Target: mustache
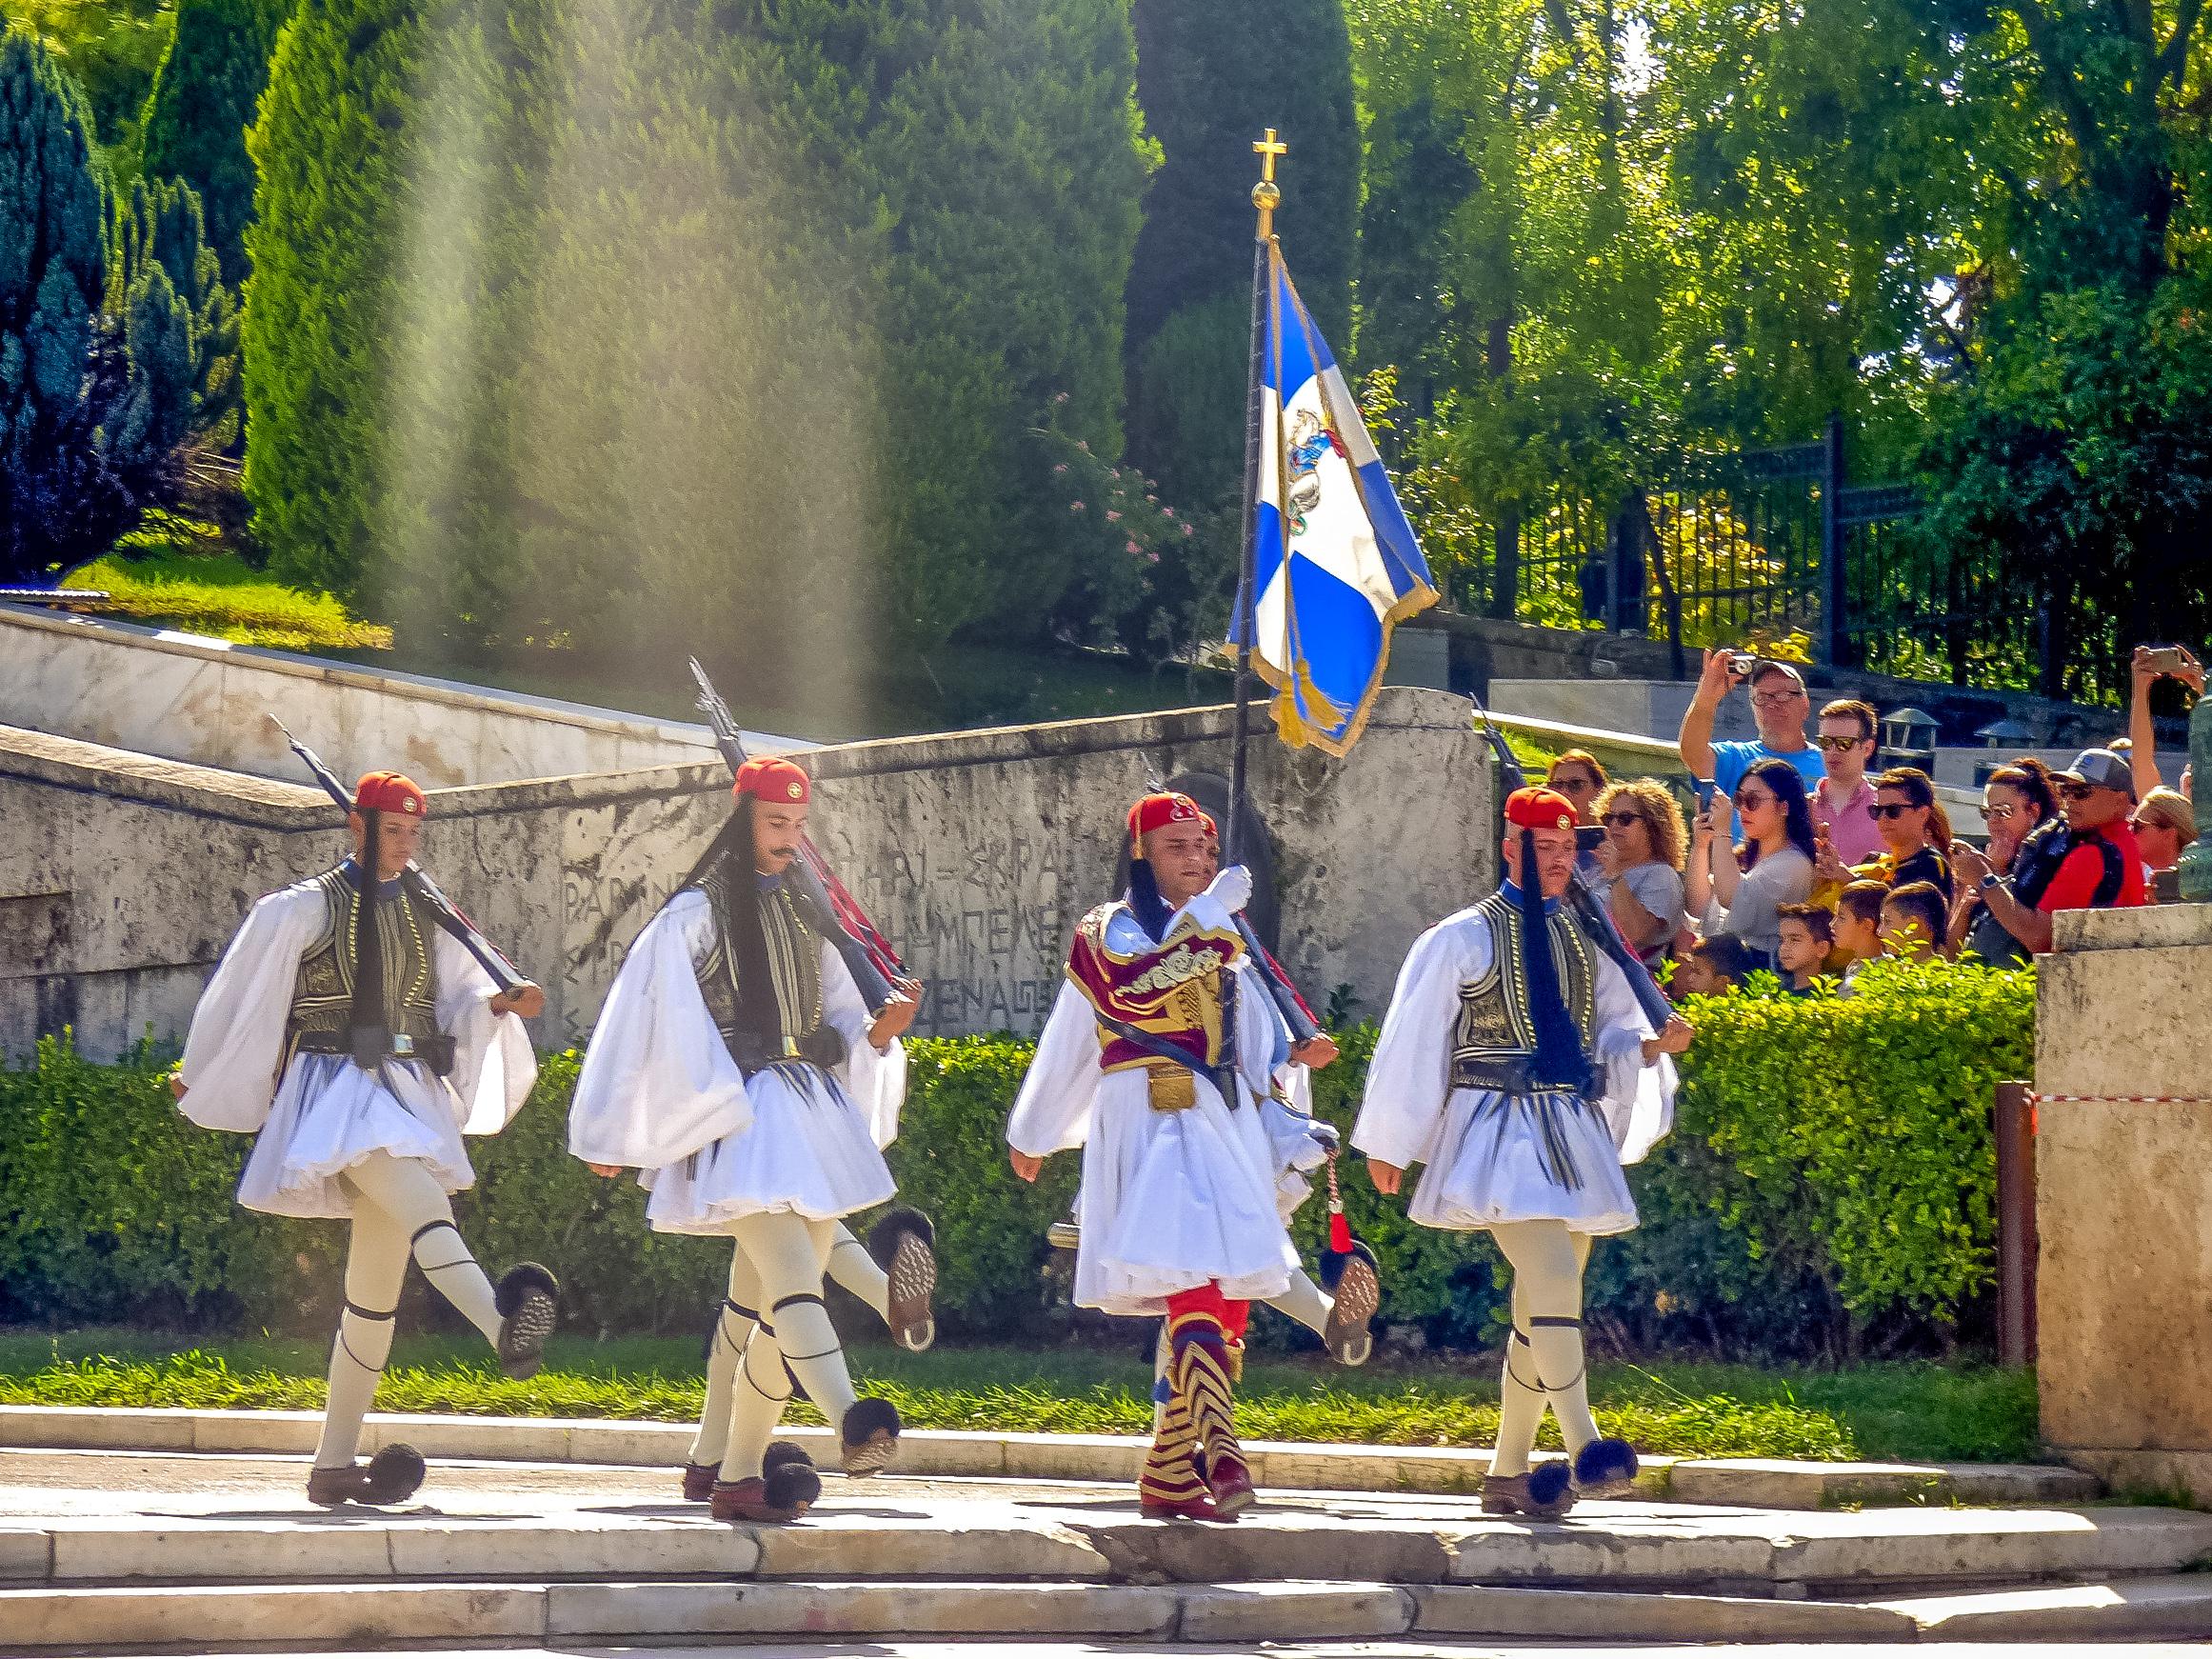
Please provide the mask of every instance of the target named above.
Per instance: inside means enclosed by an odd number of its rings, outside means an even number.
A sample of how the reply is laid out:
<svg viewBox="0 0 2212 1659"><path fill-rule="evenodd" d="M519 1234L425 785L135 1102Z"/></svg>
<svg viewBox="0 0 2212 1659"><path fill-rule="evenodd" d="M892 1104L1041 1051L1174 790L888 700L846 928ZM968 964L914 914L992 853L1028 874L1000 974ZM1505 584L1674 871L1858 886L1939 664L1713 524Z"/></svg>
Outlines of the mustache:
<svg viewBox="0 0 2212 1659"><path fill-rule="evenodd" d="M795 858L799 849L794 846L773 848L769 851L769 856L781 858Z"/></svg>

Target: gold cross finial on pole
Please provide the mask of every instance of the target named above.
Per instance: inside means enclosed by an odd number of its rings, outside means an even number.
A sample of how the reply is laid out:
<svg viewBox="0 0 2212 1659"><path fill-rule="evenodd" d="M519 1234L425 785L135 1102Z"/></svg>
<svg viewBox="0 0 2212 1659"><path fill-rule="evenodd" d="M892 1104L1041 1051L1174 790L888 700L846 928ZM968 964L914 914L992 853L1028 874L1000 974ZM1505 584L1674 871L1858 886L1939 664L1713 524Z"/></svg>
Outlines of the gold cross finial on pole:
<svg viewBox="0 0 2212 1659"><path fill-rule="evenodd" d="M1272 214L1281 200L1281 191L1275 181L1276 159L1287 153L1287 145L1278 140L1276 128L1265 129L1264 138L1253 142L1252 149L1262 158L1263 179L1252 188L1251 199L1258 213L1257 240L1265 242L1270 238Z"/></svg>

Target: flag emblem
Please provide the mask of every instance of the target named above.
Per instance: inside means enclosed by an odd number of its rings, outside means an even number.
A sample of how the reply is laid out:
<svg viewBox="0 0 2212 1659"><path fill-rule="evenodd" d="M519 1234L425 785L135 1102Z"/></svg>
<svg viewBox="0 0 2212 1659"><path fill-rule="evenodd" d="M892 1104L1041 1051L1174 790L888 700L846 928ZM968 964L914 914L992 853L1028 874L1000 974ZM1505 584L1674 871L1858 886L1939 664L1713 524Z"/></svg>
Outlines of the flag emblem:
<svg viewBox="0 0 2212 1659"><path fill-rule="evenodd" d="M1231 643L1250 646L1254 668L1276 692L1270 710L1285 743L1342 755L1361 734L1386 664L1391 631L1399 621L1438 601L1425 557L1337 363L1302 303L1278 248L1269 243L1259 386L1260 440L1254 491L1252 581L1239 595Z"/></svg>

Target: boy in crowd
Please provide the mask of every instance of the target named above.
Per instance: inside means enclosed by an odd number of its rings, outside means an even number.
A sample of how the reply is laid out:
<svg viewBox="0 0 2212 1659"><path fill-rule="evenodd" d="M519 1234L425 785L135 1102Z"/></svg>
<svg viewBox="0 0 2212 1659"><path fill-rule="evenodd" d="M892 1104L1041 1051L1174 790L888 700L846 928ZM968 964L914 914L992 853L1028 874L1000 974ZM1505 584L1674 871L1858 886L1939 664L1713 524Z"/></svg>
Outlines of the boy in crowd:
<svg viewBox="0 0 2212 1659"><path fill-rule="evenodd" d="M1677 1000L1693 995L1724 995L1735 990L1753 968L1747 949L1738 937L1728 934L1717 934L1697 944L1686 956L1679 959L1671 987Z"/></svg>
<svg viewBox="0 0 2212 1659"><path fill-rule="evenodd" d="M1890 891L1885 884L1868 879L1847 883L1838 899L1831 923L1833 946L1831 963L1842 968L1846 983L1859 965L1884 953L1882 936L1882 908Z"/></svg>
<svg viewBox="0 0 2212 1659"><path fill-rule="evenodd" d="M1924 962L1935 958L1940 942L1946 936L1948 909L1941 889L1931 882L1911 882L1890 890L1882 908L1881 933L1896 953L1913 962Z"/></svg>
<svg viewBox="0 0 2212 1659"><path fill-rule="evenodd" d="M1814 994L1814 984L1823 970L1834 941L1833 915L1826 908L1809 904L1781 906L1779 916L1778 968L1785 993L1805 997Z"/></svg>

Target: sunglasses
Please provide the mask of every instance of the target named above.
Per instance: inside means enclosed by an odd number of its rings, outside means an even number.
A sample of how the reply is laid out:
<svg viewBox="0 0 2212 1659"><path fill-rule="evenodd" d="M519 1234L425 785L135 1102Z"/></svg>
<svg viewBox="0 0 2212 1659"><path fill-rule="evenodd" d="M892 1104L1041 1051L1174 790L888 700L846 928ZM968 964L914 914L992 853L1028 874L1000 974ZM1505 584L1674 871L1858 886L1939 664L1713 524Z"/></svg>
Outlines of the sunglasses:
<svg viewBox="0 0 2212 1659"><path fill-rule="evenodd" d="M1812 740L1815 747L1824 751L1842 753L1871 740L1866 738L1843 735L1823 735Z"/></svg>
<svg viewBox="0 0 2212 1659"><path fill-rule="evenodd" d="M2058 786L2058 792L2063 799L2080 802L2089 800L2096 791L2096 786L2081 783L2063 783Z"/></svg>
<svg viewBox="0 0 2212 1659"><path fill-rule="evenodd" d="M1607 827L1624 828L1647 821L1643 814L1631 811L1619 811L1604 814L1601 822Z"/></svg>
<svg viewBox="0 0 2212 1659"><path fill-rule="evenodd" d="M1785 707L1796 701L1808 699L1808 693L1802 690L1793 689L1788 690L1754 694L1751 700L1754 706L1762 708L1775 708Z"/></svg>
<svg viewBox="0 0 2212 1659"><path fill-rule="evenodd" d="M1908 811L1927 810L1906 803L1883 803L1875 805L1870 810L1873 816L1883 819L1900 819Z"/></svg>
<svg viewBox="0 0 2212 1659"><path fill-rule="evenodd" d="M1777 799L1773 795L1760 791L1743 791L1733 797L1735 805L1740 810L1752 810L1773 803Z"/></svg>
<svg viewBox="0 0 2212 1659"><path fill-rule="evenodd" d="M2007 820L2018 813L2019 809L2012 805L1985 805L1983 809L1984 819L2001 821Z"/></svg>
<svg viewBox="0 0 2212 1659"><path fill-rule="evenodd" d="M1549 787L1561 792L1575 794L1590 792L1599 788L1594 780L1581 779L1553 780Z"/></svg>

